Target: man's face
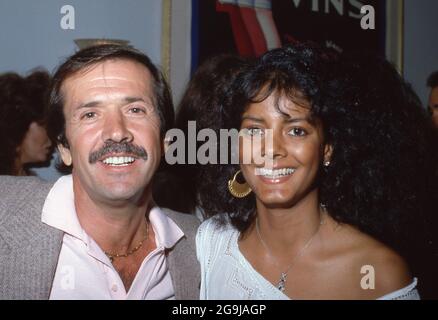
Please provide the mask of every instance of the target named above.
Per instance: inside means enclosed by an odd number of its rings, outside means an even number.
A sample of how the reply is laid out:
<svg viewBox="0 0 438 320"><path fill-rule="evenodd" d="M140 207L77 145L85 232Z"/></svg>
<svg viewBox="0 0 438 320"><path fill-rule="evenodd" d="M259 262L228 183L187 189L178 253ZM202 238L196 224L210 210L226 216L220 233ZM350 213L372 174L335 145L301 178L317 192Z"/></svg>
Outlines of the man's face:
<svg viewBox="0 0 438 320"><path fill-rule="evenodd" d="M87 71L78 73L66 79L61 88L64 99L64 111L66 122L66 136L70 148L60 147L61 155L66 164L73 163L72 172L75 190L83 193L94 201L106 202L135 201L142 197L160 163L162 152L162 141L160 135L160 123L153 97L151 75L143 65L129 60L118 59L98 63Z"/></svg>
<svg viewBox="0 0 438 320"><path fill-rule="evenodd" d="M428 107L432 117L432 119L436 127L438 128L438 87L433 87L430 93Z"/></svg>

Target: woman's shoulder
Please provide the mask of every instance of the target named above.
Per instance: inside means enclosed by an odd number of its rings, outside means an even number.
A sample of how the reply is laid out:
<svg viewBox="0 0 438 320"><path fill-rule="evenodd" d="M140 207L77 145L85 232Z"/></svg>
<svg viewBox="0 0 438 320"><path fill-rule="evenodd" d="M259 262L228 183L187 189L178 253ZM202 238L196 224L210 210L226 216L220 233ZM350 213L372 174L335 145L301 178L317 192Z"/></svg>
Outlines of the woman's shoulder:
<svg viewBox="0 0 438 320"><path fill-rule="evenodd" d="M357 279L354 282L361 284L357 288L359 293L372 298L378 298L407 287L414 282L408 266L404 259L395 251L381 242L351 226L343 225L340 230L337 236L339 243L344 243L338 246L338 251L344 264L350 266L349 270L352 270L351 277Z"/></svg>
<svg viewBox="0 0 438 320"><path fill-rule="evenodd" d="M375 291L377 296L383 296L389 293L397 291L407 286L412 283L413 279L406 261L396 252L387 246L373 239L371 239L369 244L364 244L363 252L363 256L360 260L369 265L368 269L374 271L375 279Z"/></svg>
<svg viewBox="0 0 438 320"><path fill-rule="evenodd" d="M205 236L205 234L212 235L221 235L229 233L235 230L235 229L231 224L228 219L224 216L221 216L217 215L207 219L202 222L198 229L198 234L201 236Z"/></svg>
<svg viewBox="0 0 438 320"><path fill-rule="evenodd" d="M198 252L203 255L207 252L218 250L225 243L231 238L233 234L237 231L225 217L218 216L214 216L207 219L199 226L196 237L196 244Z"/></svg>

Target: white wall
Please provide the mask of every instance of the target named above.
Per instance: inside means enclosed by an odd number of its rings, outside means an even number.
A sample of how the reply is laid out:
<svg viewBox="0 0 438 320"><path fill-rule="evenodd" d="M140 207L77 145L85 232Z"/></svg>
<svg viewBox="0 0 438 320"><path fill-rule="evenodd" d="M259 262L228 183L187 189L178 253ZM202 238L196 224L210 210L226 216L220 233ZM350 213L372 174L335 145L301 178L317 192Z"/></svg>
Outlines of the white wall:
<svg viewBox="0 0 438 320"><path fill-rule="evenodd" d="M426 81L429 74L433 71L438 69L438 0L405 0L405 17L404 21L405 25L404 38L404 75L407 81L411 83L425 106L428 98L428 90L426 86Z"/></svg>
<svg viewBox="0 0 438 320"><path fill-rule="evenodd" d="M129 40L130 44L149 55L154 63L161 64L161 0L34 0L0 0L0 72L12 71L24 73L37 66L41 66L51 71L66 57L70 55L77 49L73 41L78 38L113 38ZM60 22L63 15L59 11L63 5L72 5L75 10L75 30L63 30L60 26ZM39 175L48 180L54 180L59 175L53 168L36 170Z"/></svg>

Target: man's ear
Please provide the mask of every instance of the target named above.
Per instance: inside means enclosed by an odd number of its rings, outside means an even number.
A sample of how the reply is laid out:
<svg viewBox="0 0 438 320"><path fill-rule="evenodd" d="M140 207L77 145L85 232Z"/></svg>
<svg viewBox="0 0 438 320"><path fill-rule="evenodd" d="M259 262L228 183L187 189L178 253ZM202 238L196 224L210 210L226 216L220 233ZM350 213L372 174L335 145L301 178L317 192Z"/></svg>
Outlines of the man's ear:
<svg viewBox="0 0 438 320"><path fill-rule="evenodd" d="M72 164L72 159L70 150L63 145L58 143L57 148L61 156L61 158L63 162L66 166L71 166Z"/></svg>

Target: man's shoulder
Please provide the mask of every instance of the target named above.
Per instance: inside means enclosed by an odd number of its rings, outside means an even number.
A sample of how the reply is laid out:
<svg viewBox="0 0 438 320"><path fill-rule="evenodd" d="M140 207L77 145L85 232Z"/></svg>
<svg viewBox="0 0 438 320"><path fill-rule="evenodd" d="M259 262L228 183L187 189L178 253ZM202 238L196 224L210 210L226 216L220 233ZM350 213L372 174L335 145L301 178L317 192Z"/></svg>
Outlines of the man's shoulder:
<svg viewBox="0 0 438 320"><path fill-rule="evenodd" d="M169 218L173 220L184 233L184 237L169 252L169 269L172 276L176 299L181 299L188 300L199 299L200 268L196 258L195 241L196 231L200 223L196 216L179 212L166 208L160 208Z"/></svg>
<svg viewBox="0 0 438 320"><path fill-rule="evenodd" d="M31 191L34 193L48 192L53 185L53 182L48 182L38 177L32 176L0 176L0 191L2 195L9 194L26 191Z"/></svg>
<svg viewBox="0 0 438 320"><path fill-rule="evenodd" d="M37 206L44 201L53 184L54 183L47 182L37 177L24 177L4 176L0 176L0 217L2 217L5 213L20 207L18 211L25 210L26 206L32 207Z"/></svg>
<svg viewBox="0 0 438 320"><path fill-rule="evenodd" d="M178 225L186 235L193 235L197 232L196 231L200 224L199 220L195 215L187 214L172 210L168 208L160 208L164 213Z"/></svg>

